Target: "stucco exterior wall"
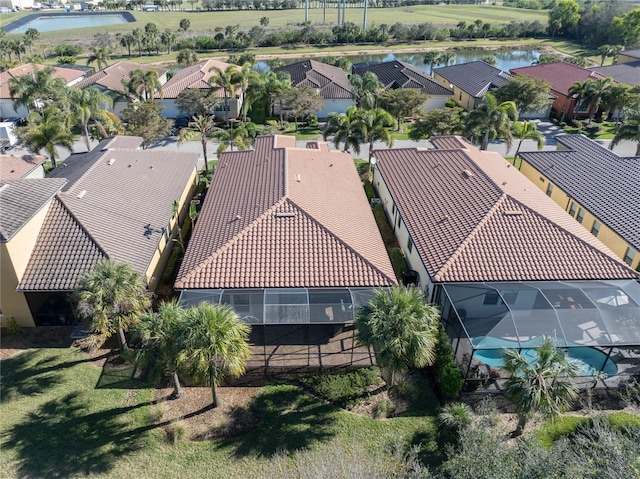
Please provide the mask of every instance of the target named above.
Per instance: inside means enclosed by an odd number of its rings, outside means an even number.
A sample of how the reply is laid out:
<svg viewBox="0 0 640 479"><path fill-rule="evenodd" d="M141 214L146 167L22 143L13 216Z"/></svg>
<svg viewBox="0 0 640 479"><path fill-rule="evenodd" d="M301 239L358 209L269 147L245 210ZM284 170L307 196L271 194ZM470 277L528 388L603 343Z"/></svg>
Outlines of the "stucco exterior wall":
<svg viewBox="0 0 640 479"><path fill-rule="evenodd" d="M155 102L164 108L161 113L163 117L173 119L186 117L184 113L180 111L175 102L175 99L159 99ZM229 118L238 118L241 113L240 111L242 103L241 99L229 99L229 105L230 109L229 114ZM223 108L223 102L221 102L220 109L215 109L214 114L215 118L220 119L226 119L226 113Z"/></svg>
<svg viewBox="0 0 640 479"><path fill-rule="evenodd" d="M323 99L324 108L316 112L316 116L320 119L325 119L330 113L334 112L340 114L344 114L349 107L354 105L354 101L351 99Z"/></svg>

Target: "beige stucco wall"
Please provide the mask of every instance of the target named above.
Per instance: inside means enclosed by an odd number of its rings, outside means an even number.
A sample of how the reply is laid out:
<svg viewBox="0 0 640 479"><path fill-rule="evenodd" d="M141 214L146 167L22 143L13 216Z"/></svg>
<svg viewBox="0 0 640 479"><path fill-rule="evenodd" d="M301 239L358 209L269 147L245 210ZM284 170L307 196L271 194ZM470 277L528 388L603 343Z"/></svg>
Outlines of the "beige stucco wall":
<svg viewBox="0 0 640 479"><path fill-rule="evenodd" d="M456 85L452 84L446 79L441 76L436 72L434 74L434 79L439 83L445 87L453 90L454 94L450 97L459 105L467 110L471 110L477 106L476 103L480 100L473 97L466 92L462 90Z"/></svg>
<svg viewBox="0 0 640 479"><path fill-rule="evenodd" d="M23 292L16 292L16 288L23 276L51 202L50 200L46 205L7 242L0 243L0 310L4 316L0 324L4 325L8 317L14 317L20 325L29 327L35 325Z"/></svg>
<svg viewBox="0 0 640 479"><path fill-rule="evenodd" d="M550 197L566 211L570 211L572 203L576 203L576 212L574 218L581 207L584 212L584 217L581 224L590 232L596 220L600 222L601 226L596 237L606 246L623 260L629 246L625 240L609 227L601 220L597 218L588 210L579 203L571 199L569 195L563 190L554 184ZM523 160L519 170L533 183L546 193L550 181L548 177L541 173L526 161ZM634 259L630 266L636 270L640 264L640 252L636 254Z"/></svg>

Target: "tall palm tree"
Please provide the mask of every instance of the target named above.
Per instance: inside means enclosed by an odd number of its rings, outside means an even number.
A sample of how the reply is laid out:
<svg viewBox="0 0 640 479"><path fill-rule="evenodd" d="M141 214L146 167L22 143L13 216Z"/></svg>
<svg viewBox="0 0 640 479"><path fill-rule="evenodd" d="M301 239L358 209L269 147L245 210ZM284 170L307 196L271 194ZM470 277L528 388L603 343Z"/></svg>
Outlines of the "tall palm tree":
<svg viewBox="0 0 640 479"><path fill-rule="evenodd" d="M374 109L376 106L377 95L384 89L384 85L379 80L375 73L368 71L361 76L357 74L350 75L349 80L352 87L352 95L358 108L369 109Z"/></svg>
<svg viewBox="0 0 640 479"><path fill-rule="evenodd" d="M333 141L336 148L339 148L340 143L344 143L344 151L348 151L351 147L356 154L360 154L360 145L363 140L363 134L359 120L359 109L355 106L350 106L344 114L340 114L333 112L327 116L326 127L322 134L325 141L330 135L334 135Z"/></svg>
<svg viewBox="0 0 640 479"><path fill-rule="evenodd" d="M614 137L609 146L611 150L623 140L633 141L637 143L637 147L635 156L640 156L640 107L636 107L635 109L629 109L625 111L624 122L618 129L614 136Z"/></svg>
<svg viewBox="0 0 640 479"><path fill-rule="evenodd" d="M135 97L141 101L147 101L154 102L155 93L158 92L162 97L162 85L159 80L157 71L153 69L150 69L146 72L141 69L136 69L130 72L128 81L123 79L122 82L127 93Z"/></svg>
<svg viewBox="0 0 640 479"><path fill-rule="evenodd" d="M212 90L222 90L224 98L224 103L226 115L226 125L229 126L230 118L230 98L235 97L236 87L238 83L238 74L237 67L233 65L229 65L225 70L215 66L211 67L209 71L215 73L208 79Z"/></svg>
<svg viewBox="0 0 640 479"><path fill-rule="evenodd" d="M393 116L385 110L377 107L375 110L366 110L360 111L357 117L358 127L362 133L362 142L369 142L369 167L371 167L371 161L373 154L373 145L374 141L383 141L389 149L393 144L393 138L391 132L395 122Z"/></svg>
<svg viewBox="0 0 640 479"><path fill-rule="evenodd" d="M182 129L179 134L178 141L179 144L197 139L201 142L203 152L205 171L207 178L209 174L207 152L207 146L208 136L218 129L215 126L213 115L198 115L193 117L189 123L187 128Z"/></svg>
<svg viewBox="0 0 640 479"><path fill-rule="evenodd" d="M575 101L575 105L574 109L582 108L582 104L586 97L587 89L588 82L575 81L568 89L568 93ZM563 108L563 111L561 121L563 121L565 113Z"/></svg>
<svg viewBox="0 0 640 479"><path fill-rule="evenodd" d="M249 102L247 98L247 90L249 87L250 83L254 83L258 77L258 73L251 69L251 64L247 62L242 65L241 70L237 74L237 82L240 86L241 91L242 107L242 121L245 122L247 121L247 114L248 106Z"/></svg>
<svg viewBox="0 0 640 479"><path fill-rule="evenodd" d="M99 71L109 66L109 61L111 58L111 52L109 49L105 48L91 47L90 49L91 53L87 60L87 65L90 65L95 62Z"/></svg>
<svg viewBox="0 0 640 479"><path fill-rule="evenodd" d="M243 150L248 149L253 138L255 138L257 131L254 123L249 122L247 123L240 123L234 128L232 123L230 130L218 129L215 135L219 142L220 142L217 151L218 157L229 148L233 151L234 144L238 149Z"/></svg>
<svg viewBox="0 0 640 479"><path fill-rule="evenodd" d="M499 104L492 94L487 93L478 107L469 112L467 126L467 134L472 141L481 141L481 150L487 150L489 141L498 138L504 139L507 146L510 150L512 143L512 135L511 130L512 122L517 119L517 109L515 103L511 101L507 101Z"/></svg>
<svg viewBox="0 0 640 479"><path fill-rule="evenodd" d="M56 147L62 147L73 153L73 137L65 122L63 113L57 107L49 106L44 110L42 115L33 111L27 118L27 125L23 127L19 127L16 131L20 144L24 145L29 151L35 154L39 154L41 150L46 150L54 168L56 167L57 152Z"/></svg>
<svg viewBox="0 0 640 479"><path fill-rule="evenodd" d="M611 76L606 78L601 78L593 80L587 80L586 85L586 90L584 99L588 102L591 109L589 117L589 123L591 123L607 94L613 83Z"/></svg>
<svg viewBox="0 0 640 479"><path fill-rule="evenodd" d="M19 106L24 106L29 112L36 111L42 112L48 106L60 101L65 95L67 88L65 81L61 78L54 78L55 70L52 66L41 69L35 65L31 65L32 70L30 73L17 77L12 77L8 79L9 94L14 100L14 111L18 111Z"/></svg>
<svg viewBox="0 0 640 479"><path fill-rule="evenodd" d="M373 298L358 311L355 323L357 330L357 342L363 346L372 347L375 351L378 364L388 370L387 382L389 386L393 385L395 373L402 371L409 367L421 368L432 364L435 360L435 348L437 341L440 316L436 306L426 304L420 289L411 287L393 286L389 291L379 289L375 291Z"/></svg>
<svg viewBox="0 0 640 479"><path fill-rule="evenodd" d="M129 264L120 263L110 259L103 259L98 262L92 271L85 272L79 279L75 289L76 309L80 318L88 323L89 327L101 334L109 336L116 331L121 351L129 350L124 332L130 327L137 323L141 314L150 306L150 298L142 278Z"/></svg>
<svg viewBox="0 0 640 479"><path fill-rule="evenodd" d="M204 380L211 386L212 396L212 404L214 408L218 406L217 387L224 376L238 376L245 371L246 363L250 355L250 347L248 342L250 327L241 322L240 318L229 305L215 305L203 303L198 306L187 310L180 339L181 349L180 362L188 368L194 378Z"/></svg>
<svg viewBox="0 0 640 479"><path fill-rule="evenodd" d="M440 56L440 52L436 50L426 51L423 61L424 65L429 65L430 69L430 75L433 76L433 69L436 64L438 64Z"/></svg>
<svg viewBox="0 0 640 479"><path fill-rule="evenodd" d="M553 339L549 337L544 337L542 343L536 350L536 358L532 361L514 349L504 349L504 368L510 376L505 383L505 392L508 398L514 403L519 419L517 427L512 434L516 436L521 434L527 422L532 415L539 412L548 417L554 417L567 410L578 395L578 389L569 379L578 373L578 367L576 363L568 359L565 353L556 347Z"/></svg>
<svg viewBox="0 0 640 479"><path fill-rule="evenodd" d="M181 385L178 373L178 361L180 353L180 341L181 329L183 321L184 311L177 300L161 303L157 312L150 310L140 316L140 320L134 328L140 337L144 352L150 353L155 361L154 368L158 374L165 375L166 373L170 374L174 389L173 395L176 399L184 396L184 390Z"/></svg>
<svg viewBox="0 0 640 479"><path fill-rule="evenodd" d="M525 120L524 122L515 122L513 125L514 138L518 140L518 145L514 157L514 167L522 144L525 139L529 139L536 140L538 150L542 149L545 143L545 137L539 132L538 132L536 124Z"/></svg>
<svg viewBox="0 0 640 479"><path fill-rule="evenodd" d="M109 95L102 92L97 87L91 87L84 89L80 89L74 88L70 89L68 95L69 99L70 113L67 120L71 124L78 124L81 128L83 137L88 151L91 149L90 138L88 127L89 121L93 119L98 120L106 118L107 108L113 106L113 100Z"/></svg>

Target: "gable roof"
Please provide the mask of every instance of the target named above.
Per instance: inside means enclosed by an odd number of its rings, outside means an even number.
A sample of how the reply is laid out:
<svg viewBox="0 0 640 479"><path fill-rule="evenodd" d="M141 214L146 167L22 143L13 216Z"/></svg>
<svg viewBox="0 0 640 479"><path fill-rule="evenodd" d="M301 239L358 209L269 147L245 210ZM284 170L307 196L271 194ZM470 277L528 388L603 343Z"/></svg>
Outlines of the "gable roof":
<svg viewBox="0 0 640 479"><path fill-rule="evenodd" d="M368 71L375 73L381 83L385 84L385 89L409 88L418 89L423 93L438 96L451 96L453 91L441 85L430 77L427 73L416 67L408 63L396 60L384 62L373 64L367 64L360 66L354 66L353 73L361 75Z"/></svg>
<svg viewBox="0 0 640 479"><path fill-rule="evenodd" d="M221 157L175 283L175 288L244 288L331 287L345 286L360 287L387 286L395 282L393 270L351 157L348 153L332 150L323 142L309 143L306 148L297 148L293 137L269 136L256 138L255 150L224 153Z"/></svg>
<svg viewBox="0 0 640 479"><path fill-rule="evenodd" d="M640 61L640 48L636 49L630 50L624 50L620 52L620 54L634 58L638 58Z"/></svg>
<svg viewBox="0 0 640 479"><path fill-rule="evenodd" d="M434 73L436 73L474 98L479 98L486 94L490 90L501 86L507 83L510 76L508 73L490 65L482 61L474 61L460 64L442 67L434 69Z"/></svg>
<svg viewBox="0 0 640 479"><path fill-rule="evenodd" d="M639 277L593 236L498 154L479 150L467 143L464 148L450 149L451 139L433 138L434 150L416 149L397 149L376 151L376 169L384 180L430 277L437 282L552 280L634 278Z"/></svg>
<svg viewBox="0 0 640 479"><path fill-rule="evenodd" d="M605 76L592 70L587 69L565 62L555 62L551 63L544 63L536 65L512 69L510 70L512 74L519 75L526 75L547 81L551 85L551 89L556 92L566 95L570 87L576 82L583 82L589 79L605 78Z"/></svg>
<svg viewBox="0 0 640 479"><path fill-rule="evenodd" d="M214 59L209 59L182 69L175 73L175 75L163 85L162 98L169 99L177 98L180 93L186 89L194 89L207 90L210 88L209 79L216 73L209 70L215 67L224 71L231 65ZM223 98L225 93L220 89L212 91L212 95ZM156 98L161 98L160 94L156 92ZM239 71L241 67L234 65Z"/></svg>
<svg viewBox="0 0 640 479"><path fill-rule="evenodd" d="M13 179L22 178L26 176L45 162L46 157L39 155L0 155L0 179Z"/></svg>
<svg viewBox="0 0 640 479"><path fill-rule="evenodd" d="M111 91L125 95L125 89L121 80L129 81L130 77L130 73L135 70L139 69L146 73L151 70L155 70L159 77L165 74L168 70L165 68L149 65L144 65L126 61L119 61L99 71L90 77L86 78L74 85L75 87L83 89L92 86L98 86Z"/></svg>
<svg viewBox="0 0 640 479"><path fill-rule="evenodd" d="M559 134L554 138L567 149L544 152L522 152L522 158L543 174L602 222L622 237L636 249L640 251L640 157L624 158L582 135Z"/></svg>
<svg viewBox="0 0 640 479"><path fill-rule="evenodd" d="M10 78L18 78L34 71L34 65L37 70L45 69L49 65L33 64L25 64L14 68L0 72L0 98L5 99L11 99L8 83ZM86 72L75 69L53 66L54 70L53 78L61 78L65 81L67 85L77 81L85 76Z"/></svg>
<svg viewBox="0 0 640 479"><path fill-rule="evenodd" d="M119 137L105 140L93 151L72 156L54 170L52 174L70 179L68 184L57 198L64 210L56 210L55 215L48 218L47 228L41 234L28 265L29 277L23 280L22 289L54 290L73 283L81 271L80 265L89 267L96 258L104 256L129 264L142 275L146 273L173 214L173 202L181 197L195 171L199 153L179 153L166 151L107 147L134 143L138 140ZM46 267L59 261L53 256L67 257L78 267L67 275L52 275ZM69 239L59 243L59 252L45 246L60 230L69 231ZM82 251L92 252L82 262L76 258L74 251L79 245Z"/></svg>
<svg viewBox="0 0 640 479"><path fill-rule="evenodd" d="M277 72L283 71L289 73L292 85L296 87L305 86L310 86L316 89L323 99L348 99L352 98L352 88L346 73L341 68L323 63L313 60L305 60L273 69Z"/></svg>
<svg viewBox="0 0 640 479"><path fill-rule="evenodd" d="M67 180L42 178L43 179L0 179L0 242L7 242L46 205L65 184Z"/></svg>
<svg viewBox="0 0 640 479"><path fill-rule="evenodd" d="M640 60L632 62L615 64L607 66L593 68L594 71L606 77L612 77L615 81L632 86L640 85Z"/></svg>

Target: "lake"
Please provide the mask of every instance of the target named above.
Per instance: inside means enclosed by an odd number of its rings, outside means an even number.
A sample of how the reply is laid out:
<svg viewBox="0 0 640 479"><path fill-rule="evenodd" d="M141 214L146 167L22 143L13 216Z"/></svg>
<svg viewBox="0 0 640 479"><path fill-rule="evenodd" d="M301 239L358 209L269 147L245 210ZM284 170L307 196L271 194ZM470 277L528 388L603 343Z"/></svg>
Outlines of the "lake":
<svg viewBox="0 0 640 479"><path fill-rule="evenodd" d="M77 13L33 14L16 21L4 27L5 32L13 34L25 33L27 29L34 28L40 32L46 32L71 29L93 27L101 27L107 25L125 23L136 20L131 14L125 12L123 13L110 13L106 14L102 13L83 14Z"/></svg>

